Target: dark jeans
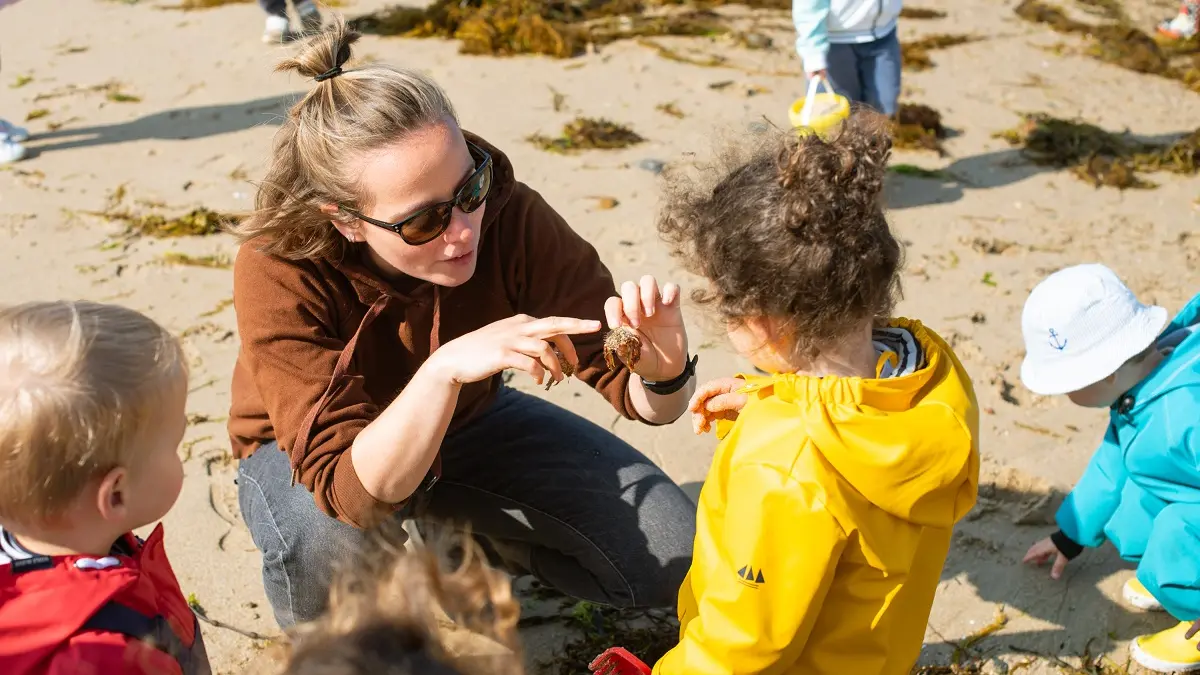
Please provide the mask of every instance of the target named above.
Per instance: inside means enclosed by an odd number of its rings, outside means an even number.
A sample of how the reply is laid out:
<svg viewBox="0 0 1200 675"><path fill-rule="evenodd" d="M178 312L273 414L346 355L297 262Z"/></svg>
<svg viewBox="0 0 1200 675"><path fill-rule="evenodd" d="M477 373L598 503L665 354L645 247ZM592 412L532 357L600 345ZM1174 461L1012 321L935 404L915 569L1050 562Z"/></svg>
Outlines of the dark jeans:
<svg viewBox="0 0 1200 675"><path fill-rule="evenodd" d="M489 552L500 555L512 572L528 572L566 595L598 603L626 607L672 607L689 565L695 532L695 506L671 479L639 452L604 429L541 399L505 388L490 409L447 437L442 446L443 476L420 500L414 513L418 522L446 521L469 524ZM262 447L238 466L239 504L253 539L263 556L263 581L280 627L315 618L324 609L332 562L363 536L360 531L319 511L306 487L290 484L291 471L287 456L273 443Z"/></svg>
<svg viewBox="0 0 1200 675"><path fill-rule="evenodd" d="M258 0L261 7L267 14L278 16L286 16L287 12L287 0Z"/></svg>
<svg viewBox="0 0 1200 675"><path fill-rule="evenodd" d="M901 49L895 30L876 41L858 44L831 44L827 58L827 74L836 92L853 102L863 103L889 116L896 114L901 83Z"/></svg>

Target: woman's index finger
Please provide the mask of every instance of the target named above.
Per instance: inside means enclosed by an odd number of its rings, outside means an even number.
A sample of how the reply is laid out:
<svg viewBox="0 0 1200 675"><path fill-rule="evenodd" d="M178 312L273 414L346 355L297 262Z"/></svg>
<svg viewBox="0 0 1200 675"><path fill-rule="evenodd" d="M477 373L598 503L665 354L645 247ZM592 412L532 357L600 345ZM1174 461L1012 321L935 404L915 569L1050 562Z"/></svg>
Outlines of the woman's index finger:
<svg viewBox="0 0 1200 675"><path fill-rule="evenodd" d="M526 334L530 336L545 339L558 335L570 335L595 333L601 330L602 325L600 321L579 319L575 318L553 316L538 319L526 325Z"/></svg>

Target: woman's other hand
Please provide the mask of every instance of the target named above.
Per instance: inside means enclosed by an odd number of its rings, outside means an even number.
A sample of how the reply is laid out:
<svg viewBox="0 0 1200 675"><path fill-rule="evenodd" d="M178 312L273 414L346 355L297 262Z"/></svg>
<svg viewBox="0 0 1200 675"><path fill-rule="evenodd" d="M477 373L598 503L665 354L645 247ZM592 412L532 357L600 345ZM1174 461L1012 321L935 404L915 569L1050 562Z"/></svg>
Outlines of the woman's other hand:
<svg viewBox="0 0 1200 675"><path fill-rule="evenodd" d="M739 378L721 378L701 385L690 401L688 410L692 413L693 430L698 435L709 431L713 422L720 420L736 420L740 411L747 403L747 395L736 391L745 385L745 381Z"/></svg>
<svg viewBox="0 0 1200 675"><path fill-rule="evenodd" d="M569 335L595 333L602 328L601 322L564 317L535 318L525 315L518 315L492 323L444 344L429 359L437 370L456 385L482 381L504 370L512 369L529 373L538 384L544 384L547 374L555 383L564 379L562 368L553 348L557 348L563 359L578 369L578 356Z"/></svg>
<svg viewBox="0 0 1200 675"><path fill-rule="evenodd" d="M605 304L605 314L610 330L624 325L636 329L642 341L641 357L634 372L646 381L654 382L674 379L683 373L688 355L688 342L680 305L680 289L675 283L667 283L660 288L654 276L646 275L637 283L626 281L620 287L620 296L610 297Z"/></svg>

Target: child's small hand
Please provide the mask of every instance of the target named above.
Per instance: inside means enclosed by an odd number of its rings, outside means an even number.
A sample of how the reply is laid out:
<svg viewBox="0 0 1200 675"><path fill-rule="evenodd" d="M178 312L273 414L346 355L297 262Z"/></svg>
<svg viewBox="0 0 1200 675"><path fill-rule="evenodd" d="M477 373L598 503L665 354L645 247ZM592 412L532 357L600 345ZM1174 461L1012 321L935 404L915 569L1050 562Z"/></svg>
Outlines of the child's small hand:
<svg viewBox="0 0 1200 675"><path fill-rule="evenodd" d="M1197 633L1200 633L1200 620L1196 620L1185 634L1185 638L1190 640L1195 637ZM1200 642L1198 642L1195 649L1200 650Z"/></svg>
<svg viewBox="0 0 1200 675"><path fill-rule="evenodd" d="M692 413L693 428L695 433L702 434L710 430L712 422L719 420L735 420L747 401L747 396L736 391L745 385L745 381L738 378L723 378L708 382L700 386L689 403L689 409Z"/></svg>
<svg viewBox="0 0 1200 675"><path fill-rule="evenodd" d="M1032 545L1025 555L1023 562L1038 565L1043 565L1054 558L1050 573L1051 579L1059 580L1069 561L1067 557L1061 553L1053 542L1048 536Z"/></svg>

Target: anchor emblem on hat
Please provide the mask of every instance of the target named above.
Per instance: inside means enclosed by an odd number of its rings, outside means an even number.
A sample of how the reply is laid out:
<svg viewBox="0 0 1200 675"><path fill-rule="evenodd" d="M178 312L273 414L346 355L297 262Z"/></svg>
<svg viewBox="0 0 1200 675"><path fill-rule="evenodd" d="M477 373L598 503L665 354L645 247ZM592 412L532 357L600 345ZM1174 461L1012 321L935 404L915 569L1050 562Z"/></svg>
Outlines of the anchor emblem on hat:
<svg viewBox="0 0 1200 675"><path fill-rule="evenodd" d="M1059 351L1063 351L1068 344L1068 340L1060 338L1060 337L1054 329L1049 329L1049 345Z"/></svg>

